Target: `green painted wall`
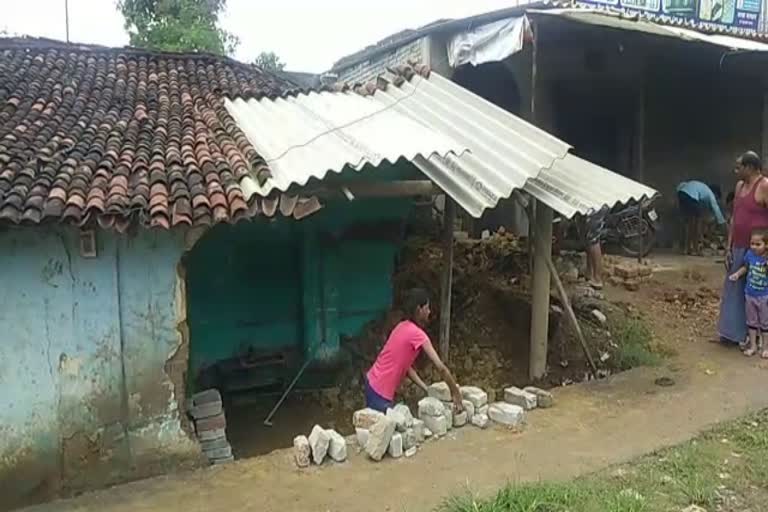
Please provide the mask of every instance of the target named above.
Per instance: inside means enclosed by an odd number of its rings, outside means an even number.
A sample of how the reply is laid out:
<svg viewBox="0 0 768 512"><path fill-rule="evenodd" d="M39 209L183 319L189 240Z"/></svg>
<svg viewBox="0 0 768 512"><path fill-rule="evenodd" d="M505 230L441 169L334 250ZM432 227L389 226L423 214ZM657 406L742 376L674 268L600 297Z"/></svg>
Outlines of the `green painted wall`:
<svg viewBox="0 0 768 512"><path fill-rule="evenodd" d="M279 218L271 222L262 221L218 226L204 236L187 257L188 303L191 342L190 349L190 377L194 378L200 368L250 349L269 352L294 349L300 361L310 353L316 359L331 360L338 356L339 335L358 335L364 325L388 309L392 298L391 278L398 247L396 228L407 216L412 202L401 199L332 202L319 212L301 221Z"/></svg>

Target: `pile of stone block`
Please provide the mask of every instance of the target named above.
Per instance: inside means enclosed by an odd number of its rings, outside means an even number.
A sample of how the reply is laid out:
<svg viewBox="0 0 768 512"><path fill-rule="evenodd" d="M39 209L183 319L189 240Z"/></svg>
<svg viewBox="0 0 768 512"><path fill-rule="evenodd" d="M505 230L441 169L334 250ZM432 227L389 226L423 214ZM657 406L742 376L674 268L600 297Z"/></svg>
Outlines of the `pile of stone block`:
<svg viewBox="0 0 768 512"><path fill-rule="evenodd" d="M621 286L630 291L638 291L641 285L652 277L653 269L648 263L633 263L625 262L612 266L610 265L606 266L606 272L609 276L609 282L615 286Z"/></svg>
<svg viewBox="0 0 768 512"><path fill-rule="evenodd" d="M324 429L319 425L315 425L308 436L301 435L294 438L294 459L298 467L303 468L308 467L313 462L317 465L321 465L327 457L338 463L346 461L347 457L347 443L346 439L333 429Z"/></svg>
<svg viewBox="0 0 768 512"><path fill-rule="evenodd" d="M419 419L414 418L409 408L403 404L399 404L392 408L388 409L386 414L372 409L364 409L356 411L353 416L353 424L355 428L357 443L370 459L380 461L386 455L393 458L411 457L417 453L418 448L426 439L426 430L424 422Z"/></svg>
<svg viewBox="0 0 768 512"><path fill-rule="evenodd" d="M222 464L234 461L232 450L226 436L226 419L221 396L218 390L212 389L195 394L187 403L187 412L194 426L196 434L204 454L212 464Z"/></svg>

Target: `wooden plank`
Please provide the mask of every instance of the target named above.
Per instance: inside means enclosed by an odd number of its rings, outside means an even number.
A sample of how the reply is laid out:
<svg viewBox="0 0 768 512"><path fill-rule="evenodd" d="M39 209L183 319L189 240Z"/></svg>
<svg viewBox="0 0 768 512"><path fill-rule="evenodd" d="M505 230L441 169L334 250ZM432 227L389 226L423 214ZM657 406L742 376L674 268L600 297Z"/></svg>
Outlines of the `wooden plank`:
<svg viewBox="0 0 768 512"><path fill-rule="evenodd" d="M552 245L552 224L554 213L552 209L544 203L537 201L535 218L534 259L532 287L532 311L530 345L529 376L532 380L540 378L546 374L548 341L548 329L550 305L550 270L546 261L551 257Z"/></svg>
<svg viewBox="0 0 768 512"><path fill-rule="evenodd" d="M446 195L444 208L442 240L444 253L443 272L441 283L440 318L440 333L439 352L441 357L446 362L448 361L450 342L451 312L452 279L453 269L453 246L454 238L453 234L456 211L456 207L454 201Z"/></svg>

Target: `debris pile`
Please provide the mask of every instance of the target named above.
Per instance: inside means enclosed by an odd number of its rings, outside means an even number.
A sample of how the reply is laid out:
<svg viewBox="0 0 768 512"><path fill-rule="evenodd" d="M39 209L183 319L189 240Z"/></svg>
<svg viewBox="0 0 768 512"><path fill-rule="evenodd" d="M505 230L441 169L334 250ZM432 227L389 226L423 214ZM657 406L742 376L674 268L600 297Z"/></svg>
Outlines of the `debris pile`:
<svg viewBox="0 0 768 512"><path fill-rule="evenodd" d="M604 267L610 283L614 285L623 287L629 291L635 291L639 290L641 284L650 280L653 274L653 269L647 262L639 263L622 262L618 264L608 264Z"/></svg>
<svg viewBox="0 0 768 512"><path fill-rule="evenodd" d="M294 438L293 444L294 450L294 458L296 465L300 468L304 468L309 467L312 462L320 466L327 457L338 463L346 461L347 457L347 443L346 439L333 429L324 429L319 425L315 425L312 430L309 436L300 435Z"/></svg>
<svg viewBox="0 0 768 512"><path fill-rule="evenodd" d="M526 421L526 412L537 407L546 408L555 404L551 392L532 387L521 389L512 386L504 390L505 401L488 404L488 393L475 386L460 386L463 410L456 413L449 387L445 382L437 382L428 387L428 395L418 402L417 419L406 404L398 404L384 413L368 408L356 411L352 418L356 436L351 437L370 460L379 462L386 456L391 458L412 457L427 439L441 439L454 428L460 428L470 424L481 429L488 428L490 421L517 430L522 429ZM340 434L316 425L309 436L297 436L294 440L294 459L298 467L305 468L313 463L321 465L327 456L337 462L343 462L347 457L347 442Z"/></svg>
<svg viewBox="0 0 768 512"><path fill-rule="evenodd" d="M717 291L702 285L698 290L694 291L680 288L676 288L671 290L665 290L663 298L665 302L675 306L683 317L694 315L705 317L708 315L717 315L718 307L720 298Z"/></svg>
<svg viewBox="0 0 768 512"><path fill-rule="evenodd" d="M203 453L212 464L222 464L234 461L232 450L226 436L226 421L221 396L218 390L210 389L193 395L187 404L187 412L194 426L196 434L201 445Z"/></svg>

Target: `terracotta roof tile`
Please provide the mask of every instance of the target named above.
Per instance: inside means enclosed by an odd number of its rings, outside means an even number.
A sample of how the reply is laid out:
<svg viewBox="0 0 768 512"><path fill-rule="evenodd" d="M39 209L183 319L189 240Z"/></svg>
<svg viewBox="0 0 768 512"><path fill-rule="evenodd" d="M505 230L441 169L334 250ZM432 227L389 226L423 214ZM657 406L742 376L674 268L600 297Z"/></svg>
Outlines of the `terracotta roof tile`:
<svg viewBox="0 0 768 512"><path fill-rule="evenodd" d="M95 221L102 227L126 231L132 222L165 229L178 225L210 225L215 222L232 222L264 213L255 198L248 205L238 181L250 174L257 177L270 171L224 108L224 97L253 97L282 95L295 88L290 82L234 60L199 54L175 54L66 44L52 40L0 38L0 220L14 223L59 220L80 224ZM277 205L266 210L274 214Z"/></svg>

